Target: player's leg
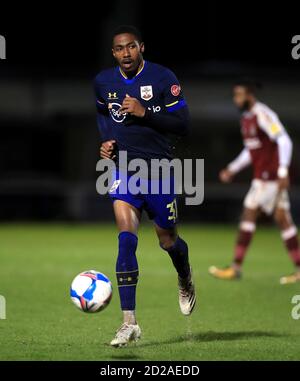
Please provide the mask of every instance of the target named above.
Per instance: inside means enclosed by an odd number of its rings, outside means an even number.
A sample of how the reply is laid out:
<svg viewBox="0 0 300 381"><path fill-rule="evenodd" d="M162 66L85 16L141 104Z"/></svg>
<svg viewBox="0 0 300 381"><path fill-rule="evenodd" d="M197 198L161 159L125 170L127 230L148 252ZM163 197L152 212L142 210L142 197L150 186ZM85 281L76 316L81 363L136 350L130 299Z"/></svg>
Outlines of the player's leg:
<svg viewBox="0 0 300 381"><path fill-rule="evenodd" d="M255 178L251 184L251 186L244 200L244 209L242 215L237 238L234 250L234 257L231 265L223 269L212 266L209 269L210 274L220 279L224 279L229 280L241 278L241 268L254 233L256 228L256 221L262 206L264 205L264 200L272 197L277 188L273 187L271 196L266 191L266 187L264 182ZM269 187L267 189L269 192Z"/></svg>
<svg viewBox="0 0 300 381"><path fill-rule="evenodd" d="M243 211L240 224L237 238L234 250L234 255L233 260L231 265L225 268L218 268L212 265L209 269L210 274L220 279L230 280L240 278L241 274L241 269L247 252L252 239L254 233L256 229L256 221L259 213L259 209L255 208L252 209L245 207Z"/></svg>
<svg viewBox="0 0 300 381"><path fill-rule="evenodd" d="M244 208L239 229L235 247L234 252L234 256L233 260L232 265L236 270L240 270L251 242L256 228L256 221L259 213L258 209L254 209Z"/></svg>
<svg viewBox="0 0 300 381"><path fill-rule="evenodd" d="M136 252L138 240L137 235L139 225L141 216L141 212L136 208L128 203L118 199L113 202L114 213L119 232L118 241L118 256L116 264L116 272L121 308L123 312L123 324L117 332L116 337L112 340L111 345L116 346L121 346L125 345L130 341L137 340L140 336L141 332L136 320L135 314L136 292L136 288L138 280L138 264L136 256Z"/></svg>
<svg viewBox="0 0 300 381"><path fill-rule="evenodd" d="M289 209L278 206L275 211L274 218L281 231L281 236L284 242L290 257L295 267L295 272L291 275L282 277L280 280L281 285L282 284L294 283L300 280L300 254L299 243L297 233L297 229L293 222L293 220Z"/></svg>
<svg viewBox="0 0 300 381"><path fill-rule="evenodd" d="M178 234L176 225L178 220L178 212L175 188L175 180L173 176L163 176L158 179L148 180L148 189L152 190L152 186L159 185L159 193L152 193L144 195L144 208L147 212L150 218L154 220L155 228L161 248L168 253L178 274L179 296L179 303L181 311L184 315L189 315L193 310L196 301L194 284L192 278L192 272L190 268L189 261L188 245Z"/></svg>
<svg viewBox="0 0 300 381"><path fill-rule="evenodd" d="M168 229L164 229L159 226L155 223L155 228L159 241L160 246L163 250L167 251L179 276L182 278L187 278L190 274L190 269L188 253L188 246L186 242L182 238L178 236L176 226L172 228Z"/></svg>
<svg viewBox="0 0 300 381"><path fill-rule="evenodd" d="M192 273L189 261L188 246L186 242L178 235L176 225L169 228L163 228L156 223L155 224L155 228L159 241L160 247L168 253L178 274L179 298L179 303L181 311L184 315L190 315L194 308L196 301L195 289L192 277Z"/></svg>

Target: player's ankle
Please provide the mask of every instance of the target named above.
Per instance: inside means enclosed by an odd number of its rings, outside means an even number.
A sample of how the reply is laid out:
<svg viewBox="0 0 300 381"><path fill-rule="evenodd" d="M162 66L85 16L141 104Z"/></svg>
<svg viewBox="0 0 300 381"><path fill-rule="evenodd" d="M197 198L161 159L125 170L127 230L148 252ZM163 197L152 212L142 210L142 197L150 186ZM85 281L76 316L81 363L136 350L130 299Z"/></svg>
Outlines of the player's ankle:
<svg viewBox="0 0 300 381"><path fill-rule="evenodd" d="M189 268L188 273L187 271L183 274L178 274L178 277L180 284L187 284L191 281L192 275L190 265Z"/></svg>
<svg viewBox="0 0 300 381"><path fill-rule="evenodd" d="M124 310L123 313L123 323L136 325L137 323L135 313L134 309L133 311L128 310Z"/></svg>
<svg viewBox="0 0 300 381"><path fill-rule="evenodd" d="M242 265L240 263L234 262L231 264L231 267L236 271L241 271Z"/></svg>

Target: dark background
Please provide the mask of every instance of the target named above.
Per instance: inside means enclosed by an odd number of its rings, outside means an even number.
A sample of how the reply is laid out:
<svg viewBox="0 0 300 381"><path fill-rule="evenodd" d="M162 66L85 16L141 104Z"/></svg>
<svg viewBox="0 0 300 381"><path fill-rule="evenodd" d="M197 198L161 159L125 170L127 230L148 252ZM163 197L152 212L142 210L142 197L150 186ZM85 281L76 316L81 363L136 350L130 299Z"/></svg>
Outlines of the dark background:
<svg viewBox="0 0 300 381"><path fill-rule="evenodd" d="M146 46L145 58L171 68L179 78L191 110L193 128L191 136L178 143L175 153L181 157L205 158L205 199L203 205L180 208L181 216L186 221L236 221L240 212L242 200L249 186L250 171L240 174L230 186L220 185L217 173L242 149L237 112L231 102L231 87L236 79L243 76L257 78L264 86L259 97L278 113L294 142L291 195L294 217L300 223L300 61L291 59L292 36L300 33L295 4L286 2L280 4L245 2L232 5L212 1L203 3L189 2L172 2L112 1L107 4L72 4L63 8L62 4L15 5L13 9L1 6L0 19L0 35L5 36L7 45L7 59L0 62L0 219L4 221L21 220L38 220L101 221L112 217L110 200L96 194L95 185L97 174L95 169L100 141L96 126L92 81L99 70L114 64L111 55L111 33L120 24L134 24L141 30Z"/></svg>

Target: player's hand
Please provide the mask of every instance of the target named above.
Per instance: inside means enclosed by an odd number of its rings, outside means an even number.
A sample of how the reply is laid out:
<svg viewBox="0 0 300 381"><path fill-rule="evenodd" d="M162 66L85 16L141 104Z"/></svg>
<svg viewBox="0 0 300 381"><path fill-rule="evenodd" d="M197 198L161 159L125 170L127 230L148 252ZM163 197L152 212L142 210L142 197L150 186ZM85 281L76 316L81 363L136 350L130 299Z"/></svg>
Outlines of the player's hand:
<svg viewBox="0 0 300 381"><path fill-rule="evenodd" d="M230 183L232 180L234 176L234 173L232 172L227 168L226 168L222 170L221 170L219 174L220 181L224 183Z"/></svg>
<svg viewBox="0 0 300 381"><path fill-rule="evenodd" d="M125 114L127 113L140 118L144 117L146 109L145 109L139 101L138 99L131 97L127 94L123 101L121 108L120 107L119 111L121 114Z"/></svg>
<svg viewBox="0 0 300 381"><path fill-rule="evenodd" d="M289 176L285 176L287 177L279 178L278 181L278 185L279 191L285 190L289 188L290 184Z"/></svg>
<svg viewBox="0 0 300 381"><path fill-rule="evenodd" d="M110 141L103 142L100 148L100 157L103 159L113 159L117 156L112 154L115 146L116 141L114 140L108 140Z"/></svg>

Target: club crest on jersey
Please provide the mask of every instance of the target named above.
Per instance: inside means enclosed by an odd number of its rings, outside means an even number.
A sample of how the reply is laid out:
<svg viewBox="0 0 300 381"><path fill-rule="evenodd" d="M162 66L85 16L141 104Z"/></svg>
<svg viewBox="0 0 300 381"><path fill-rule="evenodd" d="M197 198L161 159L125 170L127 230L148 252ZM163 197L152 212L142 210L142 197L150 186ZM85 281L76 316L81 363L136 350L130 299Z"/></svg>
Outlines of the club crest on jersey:
<svg viewBox="0 0 300 381"><path fill-rule="evenodd" d="M145 86L141 86L140 89L141 98L147 101L153 98L153 92L152 85L149 85Z"/></svg>
<svg viewBox="0 0 300 381"><path fill-rule="evenodd" d="M182 88L178 85L175 84L171 86L171 94L174 96L178 96L180 93L181 89Z"/></svg>

